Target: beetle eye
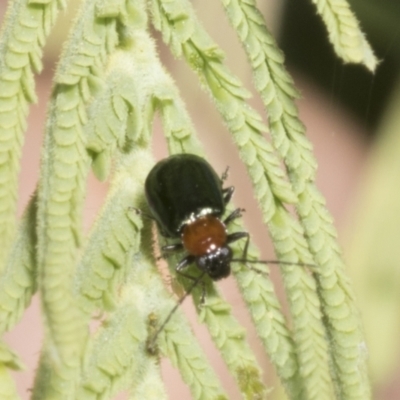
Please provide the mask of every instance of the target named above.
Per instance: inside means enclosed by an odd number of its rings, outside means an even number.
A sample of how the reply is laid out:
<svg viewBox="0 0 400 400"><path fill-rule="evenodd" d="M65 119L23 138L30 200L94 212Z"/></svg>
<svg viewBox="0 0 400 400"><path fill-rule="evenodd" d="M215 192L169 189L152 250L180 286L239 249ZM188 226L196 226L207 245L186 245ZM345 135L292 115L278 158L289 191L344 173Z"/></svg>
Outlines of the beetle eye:
<svg viewBox="0 0 400 400"><path fill-rule="evenodd" d="M208 259L208 255L203 255L205 256L198 257L196 260L196 265L199 266L197 267L203 271L207 270Z"/></svg>
<svg viewBox="0 0 400 400"><path fill-rule="evenodd" d="M215 259L211 262L207 271L210 278L214 280L218 280L226 277L229 276L230 272L230 264L228 260L219 258Z"/></svg>
<svg viewBox="0 0 400 400"><path fill-rule="evenodd" d="M230 263L230 262L232 258L232 251L229 247L225 246L226 247L221 247L219 253L218 251L219 259L222 261Z"/></svg>
<svg viewBox="0 0 400 400"><path fill-rule="evenodd" d="M204 271L209 275L212 280L218 280L228 276L230 273L230 264L232 257L232 250L228 247L222 247L216 253L207 254L197 258L196 263L199 268Z"/></svg>

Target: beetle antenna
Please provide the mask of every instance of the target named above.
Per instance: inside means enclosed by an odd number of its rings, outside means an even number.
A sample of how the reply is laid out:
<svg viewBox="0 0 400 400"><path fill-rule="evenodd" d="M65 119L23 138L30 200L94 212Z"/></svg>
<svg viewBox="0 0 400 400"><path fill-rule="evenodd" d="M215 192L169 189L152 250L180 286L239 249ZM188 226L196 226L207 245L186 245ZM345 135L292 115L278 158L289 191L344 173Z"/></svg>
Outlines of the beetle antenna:
<svg viewBox="0 0 400 400"><path fill-rule="evenodd" d="M175 305L171 310L168 315L163 322L158 328L154 334L149 341L147 346L148 350L152 353L154 353L154 351L155 343L159 335L165 327L175 312L178 308L183 302L191 293L193 290L199 283L203 278L207 271L203 271L198 277L194 279L192 284L189 287L183 296L179 299Z"/></svg>
<svg viewBox="0 0 400 400"><path fill-rule="evenodd" d="M232 259L231 262L251 263L255 264L259 263L260 264L265 264L286 265L294 265L307 267L313 269L317 269L318 267L317 265L308 263L298 262L283 261L275 260L259 260L239 259Z"/></svg>

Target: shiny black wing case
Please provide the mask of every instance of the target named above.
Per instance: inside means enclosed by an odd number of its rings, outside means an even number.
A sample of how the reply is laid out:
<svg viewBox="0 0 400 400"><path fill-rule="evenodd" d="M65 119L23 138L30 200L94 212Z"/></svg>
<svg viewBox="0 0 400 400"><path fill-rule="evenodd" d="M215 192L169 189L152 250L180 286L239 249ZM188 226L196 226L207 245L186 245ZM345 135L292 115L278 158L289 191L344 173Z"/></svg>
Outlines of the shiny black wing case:
<svg viewBox="0 0 400 400"><path fill-rule="evenodd" d="M202 158L192 154L178 154L169 157L157 163L150 172L145 183L145 194L151 213L156 220L162 235L169 237L178 237L185 221L202 214L212 214L220 217L225 211L221 180L208 162Z"/></svg>

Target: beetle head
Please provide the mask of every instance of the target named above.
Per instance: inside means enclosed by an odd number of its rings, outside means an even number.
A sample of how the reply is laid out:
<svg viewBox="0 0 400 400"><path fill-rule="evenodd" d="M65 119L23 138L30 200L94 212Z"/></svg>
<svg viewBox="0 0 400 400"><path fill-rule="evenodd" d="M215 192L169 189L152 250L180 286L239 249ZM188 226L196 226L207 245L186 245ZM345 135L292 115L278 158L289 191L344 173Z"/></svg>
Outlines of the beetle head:
<svg viewBox="0 0 400 400"><path fill-rule="evenodd" d="M232 250L228 246L224 246L217 249L216 251L197 257L196 264L200 270L205 271L209 275L212 280L218 280L229 276L230 272L230 263L232 259Z"/></svg>

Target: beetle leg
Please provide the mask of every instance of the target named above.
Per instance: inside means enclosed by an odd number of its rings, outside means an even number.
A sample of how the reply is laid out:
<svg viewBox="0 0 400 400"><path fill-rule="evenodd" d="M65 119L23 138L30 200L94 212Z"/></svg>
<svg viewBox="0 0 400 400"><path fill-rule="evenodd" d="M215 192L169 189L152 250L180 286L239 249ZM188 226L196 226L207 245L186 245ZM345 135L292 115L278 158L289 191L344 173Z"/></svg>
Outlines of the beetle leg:
<svg viewBox="0 0 400 400"><path fill-rule="evenodd" d="M235 189L234 186L229 186L231 187L223 188L222 187L222 192L224 196L224 204L226 205L231 199ZM221 185L223 185L224 181L228 178L229 174L229 167L228 165L226 169L224 172L221 176Z"/></svg>
<svg viewBox="0 0 400 400"><path fill-rule="evenodd" d="M245 209L240 208L236 208L223 222L226 226L227 225L235 219L242 217L242 212L246 211L245 210Z"/></svg>
<svg viewBox="0 0 400 400"><path fill-rule="evenodd" d="M182 243L176 243L167 245L161 247L161 256L156 259L159 260L163 258L167 258L171 253L179 252L183 250L183 246Z"/></svg>
<svg viewBox="0 0 400 400"><path fill-rule="evenodd" d="M250 234L247 232L235 232L227 236L227 243L231 243L235 241L239 240L243 238L246 238L246 242L244 248L241 259L233 259L232 261L240 262L244 263L247 268L257 273L268 276L268 275L269 274L262 270L255 268L252 266L247 264L247 262L252 262L251 260L247 260L247 254L250 241ZM268 262L256 260L258 261L255 261L264 264ZM268 261L271 263L275 263L279 264L279 262L272 261Z"/></svg>
<svg viewBox="0 0 400 400"><path fill-rule="evenodd" d="M176 270L178 274L179 273L185 276L185 274L181 271L184 269L195 261L195 256L191 255L188 255L182 259L176 266ZM194 279L192 276L190 279ZM189 277L188 275L187 277Z"/></svg>
<svg viewBox="0 0 400 400"><path fill-rule="evenodd" d="M205 286L205 282L202 280L198 282L202 285L202 291L200 299L200 305L203 306L205 302L206 290Z"/></svg>
<svg viewBox="0 0 400 400"><path fill-rule="evenodd" d="M141 209L133 207L129 207L128 210L130 211L134 211L137 215L141 215L143 217L150 219L154 221L156 221L156 220L153 216L142 211Z"/></svg>
<svg viewBox="0 0 400 400"><path fill-rule="evenodd" d="M224 188L223 187L222 192L224 196L223 200L225 205L228 204L232 197L235 189L234 186L229 186L231 187Z"/></svg>
<svg viewBox="0 0 400 400"><path fill-rule="evenodd" d="M229 174L229 170L230 168L231 167L227 166L225 171L224 172L221 176L221 183L225 183L223 182L228 178Z"/></svg>
<svg viewBox="0 0 400 400"><path fill-rule="evenodd" d="M246 260L247 256L248 246L249 248L250 234L247 232L236 232L229 234L227 237L227 243L231 243L246 237L246 241L242 255L243 260Z"/></svg>
<svg viewBox="0 0 400 400"><path fill-rule="evenodd" d="M202 292L200 300L200 304L204 304L205 294L206 294L205 285L204 281L201 278L197 277L187 274L184 272L182 270L195 261L195 256L191 255L188 255L180 261L176 267L176 272L182 276L195 282L198 282L202 287Z"/></svg>
<svg viewBox="0 0 400 400"><path fill-rule="evenodd" d="M183 250L183 244L181 243L176 243L167 245L161 247L161 251L164 253L171 253L178 252Z"/></svg>

